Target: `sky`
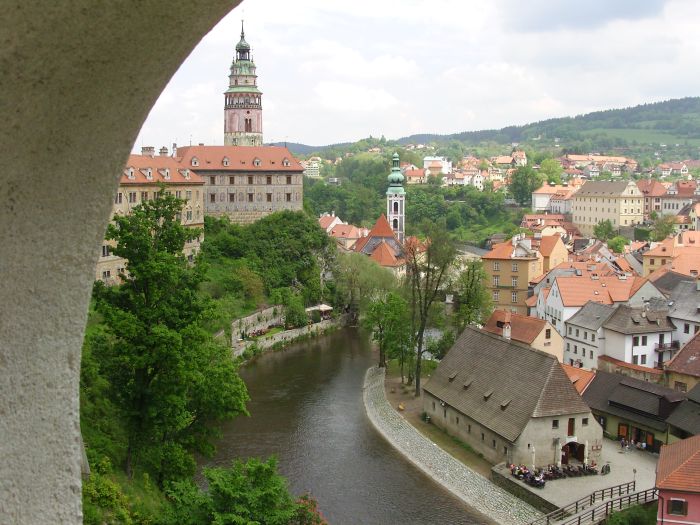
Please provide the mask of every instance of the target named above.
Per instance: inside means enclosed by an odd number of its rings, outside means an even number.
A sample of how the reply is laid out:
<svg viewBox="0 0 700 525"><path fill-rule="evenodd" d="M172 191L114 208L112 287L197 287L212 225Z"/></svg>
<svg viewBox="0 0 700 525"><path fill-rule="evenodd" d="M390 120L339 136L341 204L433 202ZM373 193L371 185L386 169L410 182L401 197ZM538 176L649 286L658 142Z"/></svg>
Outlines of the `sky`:
<svg viewBox="0 0 700 525"><path fill-rule="evenodd" d="M382 135L391 140L417 133L445 134L507 126L700 94L700 33L700 1L685 0L245 0L204 37L170 81L147 118L133 149L149 146L223 143L223 97L242 19L257 69L259 87L263 93L263 133L265 142L289 141L318 146Z"/></svg>

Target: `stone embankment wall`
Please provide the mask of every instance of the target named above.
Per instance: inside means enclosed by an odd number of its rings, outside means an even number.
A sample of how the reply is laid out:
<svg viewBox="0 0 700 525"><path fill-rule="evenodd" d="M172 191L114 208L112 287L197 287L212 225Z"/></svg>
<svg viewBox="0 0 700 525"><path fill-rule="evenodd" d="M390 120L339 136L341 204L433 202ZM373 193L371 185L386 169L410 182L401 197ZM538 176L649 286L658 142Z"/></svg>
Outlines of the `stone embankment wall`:
<svg viewBox="0 0 700 525"><path fill-rule="evenodd" d="M250 333L259 330L267 329L271 325L284 325L284 306L280 305L276 305L271 307L255 312L249 316L234 320L231 324L231 328L232 346L234 347L241 342L240 339L242 333Z"/></svg>
<svg viewBox="0 0 700 525"><path fill-rule="evenodd" d="M237 341L232 345L234 357L242 355L247 348L256 344L262 350L268 349L278 344L285 344L290 343L299 338L311 335L317 335L332 327L340 325L343 321L340 319L333 319L323 321L299 328L276 333L267 337L263 336L253 340Z"/></svg>
<svg viewBox="0 0 700 525"><path fill-rule="evenodd" d="M425 473L475 510L481 513L500 525L520 525L541 517L543 515L530 505L499 487L483 476L473 471L437 446L412 426L392 408L386 397L384 387L384 368L371 367L367 372L365 379L363 398L367 415L374 426L394 448Z"/></svg>

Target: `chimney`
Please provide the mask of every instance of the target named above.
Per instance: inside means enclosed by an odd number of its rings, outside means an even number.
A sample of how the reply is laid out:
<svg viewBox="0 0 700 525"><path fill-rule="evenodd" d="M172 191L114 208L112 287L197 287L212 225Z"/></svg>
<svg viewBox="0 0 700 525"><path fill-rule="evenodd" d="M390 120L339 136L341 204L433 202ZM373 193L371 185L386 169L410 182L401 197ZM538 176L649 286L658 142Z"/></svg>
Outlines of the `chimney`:
<svg viewBox="0 0 700 525"><path fill-rule="evenodd" d="M167 147L164 146L160 148L159 153L160 156L168 156L168 151Z"/></svg>
<svg viewBox="0 0 700 525"><path fill-rule="evenodd" d="M155 153L155 148L152 146L142 146L141 150L141 154L145 156L153 157Z"/></svg>
<svg viewBox="0 0 700 525"><path fill-rule="evenodd" d="M204 146L204 143L199 142L201 143L197 144L200 146Z"/></svg>
<svg viewBox="0 0 700 525"><path fill-rule="evenodd" d="M511 338L511 313L507 311L506 310L504 317L502 335L504 339L510 340Z"/></svg>
<svg viewBox="0 0 700 525"><path fill-rule="evenodd" d="M174 141L172 144L172 155L174 158L177 154L177 145Z"/></svg>

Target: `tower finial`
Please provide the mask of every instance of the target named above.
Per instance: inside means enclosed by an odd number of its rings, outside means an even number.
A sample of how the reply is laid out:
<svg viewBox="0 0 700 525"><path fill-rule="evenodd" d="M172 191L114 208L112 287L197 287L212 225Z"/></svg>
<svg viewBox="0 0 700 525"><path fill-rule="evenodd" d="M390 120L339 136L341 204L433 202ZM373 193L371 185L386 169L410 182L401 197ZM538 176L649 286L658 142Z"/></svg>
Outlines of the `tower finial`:
<svg viewBox="0 0 700 525"><path fill-rule="evenodd" d="M244 21L242 18L241 23L241 38L244 38Z"/></svg>

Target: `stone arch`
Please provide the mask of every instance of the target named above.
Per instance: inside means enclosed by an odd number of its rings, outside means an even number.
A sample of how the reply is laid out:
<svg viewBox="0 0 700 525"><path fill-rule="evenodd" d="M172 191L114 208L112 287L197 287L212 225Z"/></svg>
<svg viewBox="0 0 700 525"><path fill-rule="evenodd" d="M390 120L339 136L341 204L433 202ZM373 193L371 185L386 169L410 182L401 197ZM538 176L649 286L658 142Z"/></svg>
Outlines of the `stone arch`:
<svg viewBox="0 0 700 525"><path fill-rule="evenodd" d="M89 0L33 4L18 0L8 0L0 28L8 43L0 49L2 103L0 107L0 139L5 147L3 170L4 191L0 193L0 241L3 248L0 273L13 276L0 289L0 300L6 306L0 328L0 396L2 455L0 466L0 523L82 523L81 492L81 449L78 394L81 347L94 270L124 162L150 109L172 75L199 41L225 14L238 4L239 0L196 0L174 3L163 0L96 3Z"/></svg>

